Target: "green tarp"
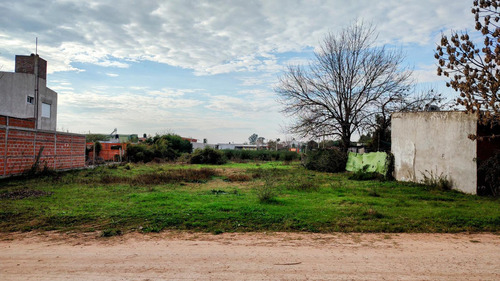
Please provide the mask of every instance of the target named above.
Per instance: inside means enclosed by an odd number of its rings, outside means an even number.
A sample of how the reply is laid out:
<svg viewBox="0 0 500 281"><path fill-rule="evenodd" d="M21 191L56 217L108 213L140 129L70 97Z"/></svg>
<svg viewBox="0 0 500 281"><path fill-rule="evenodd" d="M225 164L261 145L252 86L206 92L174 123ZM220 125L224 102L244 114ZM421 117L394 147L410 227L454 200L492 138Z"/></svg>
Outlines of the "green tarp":
<svg viewBox="0 0 500 281"><path fill-rule="evenodd" d="M346 170L352 172L362 171L371 172L376 172L381 174L385 176L388 172L389 166L389 158L387 153L383 152L376 152L360 154L356 153L350 152L348 156L348 160L346 166Z"/></svg>

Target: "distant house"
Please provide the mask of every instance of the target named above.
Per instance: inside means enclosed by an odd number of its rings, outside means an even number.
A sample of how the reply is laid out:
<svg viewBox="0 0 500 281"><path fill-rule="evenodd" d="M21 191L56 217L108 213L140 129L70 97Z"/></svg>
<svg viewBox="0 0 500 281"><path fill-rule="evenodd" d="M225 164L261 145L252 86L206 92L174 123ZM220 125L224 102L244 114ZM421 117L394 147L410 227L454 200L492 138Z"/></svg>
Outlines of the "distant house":
<svg viewBox="0 0 500 281"><path fill-rule="evenodd" d="M98 157L105 161L112 161L117 162L122 161L124 155L126 150L127 144L128 143L119 143L101 142L101 149L99 153L96 158ZM87 143L86 145L89 150L88 157L89 161L90 160L94 159L94 153L92 149L94 144L95 143Z"/></svg>
<svg viewBox="0 0 500 281"><path fill-rule="evenodd" d="M57 93L46 86L47 62L37 55L33 54L29 56L16 55L15 60L15 72L0 72L0 115L24 119L30 119L34 120L36 129L56 131L57 121Z"/></svg>
<svg viewBox="0 0 500 281"><path fill-rule="evenodd" d="M111 134L109 140L100 142L102 143L106 142L109 143L135 143L139 142L139 138L137 134Z"/></svg>
<svg viewBox="0 0 500 281"><path fill-rule="evenodd" d="M391 150L394 157L394 170L396 180L419 182L423 180L424 176L431 177L445 177L452 181L453 188L467 193L476 194L482 185L482 179L478 174L478 164L492 156L494 152L500 150L500 139L488 140L472 140L467 137L471 134L484 136L489 134L488 129L478 125L477 116L461 112L408 112L404 113L393 113L391 120L392 131L391 136Z"/></svg>
<svg viewBox="0 0 500 281"><path fill-rule="evenodd" d="M224 150L222 149L237 150L257 150L258 146L257 145L245 144L227 143L219 143L214 147L217 149Z"/></svg>

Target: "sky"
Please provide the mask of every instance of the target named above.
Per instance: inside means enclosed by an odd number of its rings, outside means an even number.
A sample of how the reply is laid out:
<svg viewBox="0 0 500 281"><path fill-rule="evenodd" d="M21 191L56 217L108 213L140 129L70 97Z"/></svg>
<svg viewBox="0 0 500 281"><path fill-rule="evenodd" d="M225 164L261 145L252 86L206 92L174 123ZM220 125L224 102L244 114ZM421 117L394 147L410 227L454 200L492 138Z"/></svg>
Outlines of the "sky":
<svg viewBox="0 0 500 281"><path fill-rule="evenodd" d="M451 30L473 30L472 1L414 0L354 0L350 1L334 0L191 1L119 0L0 0L0 71L13 71L15 55L28 55L35 52L35 38L38 38L38 54L48 62L47 85L58 93L58 107L57 130L79 133L111 133L116 127L119 134L156 134L173 133L201 140L206 137L209 143L245 142L253 132L269 140L279 138L283 140L293 138L284 130L291 119L280 112L282 108L273 89L287 65L305 64L314 57L314 50L328 32L335 33L356 22L372 23L378 33L377 44L402 49L406 56L405 64L414 69L413 76L420 90L433 88L451 98L456 94L445 86L445 79L436 75L436 61L433 54L442 34L449 34Z"/></svg>

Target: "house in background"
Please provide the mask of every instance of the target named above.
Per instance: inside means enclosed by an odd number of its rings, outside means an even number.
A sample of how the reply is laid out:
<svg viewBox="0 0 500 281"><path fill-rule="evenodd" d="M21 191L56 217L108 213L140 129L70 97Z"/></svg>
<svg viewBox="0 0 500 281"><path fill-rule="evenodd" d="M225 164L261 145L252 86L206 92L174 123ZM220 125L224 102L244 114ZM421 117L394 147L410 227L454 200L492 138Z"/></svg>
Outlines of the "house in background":
<svg viewBox="0 0 500 281"><path fill-rule="evenodd" d="M495 152L500 151L500 139L471 140L467 137L471 134L479 136L491 135L491 129L479 126L475 115L458 112L407 112L403 113L393 113L391 120L392 131L391 136L391 150L394 156L394 175L396 180L417 182L421 182L426 177L445 177L452 182L453 188L466 193L477 194L484 184L482 177L478 175L478 165L492 156Z"/></svg>
<svg viewBox="0 0 500 281"><path fill-rule="evenodd" d="M215 145L216 150L217 149L222 150L228 149L229 150L258 150L257 145L245 144L227 143L219 143Z"/></svg>
<svg viewBox="0 0 500 281"><path fill-rule="evenodd" d="M56 131L57 121L57 93L46 86L47 62L37 55L33 54L29 56L16 55L15 60L15 72L0 72L0 115L23 119L30 119L35 120L35 129Z"/></svg>

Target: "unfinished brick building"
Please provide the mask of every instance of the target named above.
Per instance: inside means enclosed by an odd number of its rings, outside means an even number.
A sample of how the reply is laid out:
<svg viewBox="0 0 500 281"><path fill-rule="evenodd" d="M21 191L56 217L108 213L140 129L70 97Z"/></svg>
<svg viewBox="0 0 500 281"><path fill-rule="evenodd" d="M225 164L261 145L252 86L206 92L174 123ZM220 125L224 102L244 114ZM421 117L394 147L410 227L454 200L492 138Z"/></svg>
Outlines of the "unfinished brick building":
<svg viewBox="0 0 500 281"><path fill-rule="evenodd" d="M31 168L38 158L40 167L45 167L57 170L61 170L85 167L85 135L59 132L55 131L57 112L57 93L46 87L47 63L36 55L30 56L16 56L16 73L0 72L0 177L4 177L19 174Z"/></svg>

